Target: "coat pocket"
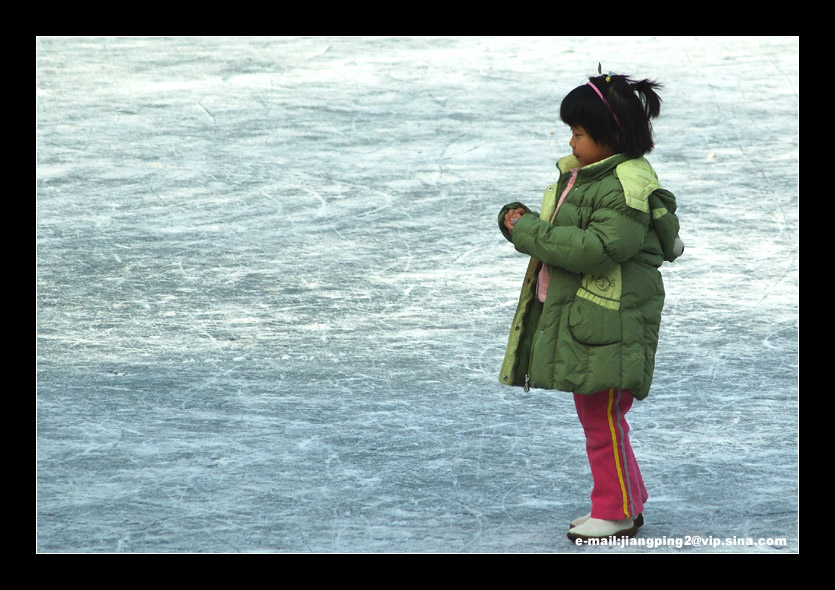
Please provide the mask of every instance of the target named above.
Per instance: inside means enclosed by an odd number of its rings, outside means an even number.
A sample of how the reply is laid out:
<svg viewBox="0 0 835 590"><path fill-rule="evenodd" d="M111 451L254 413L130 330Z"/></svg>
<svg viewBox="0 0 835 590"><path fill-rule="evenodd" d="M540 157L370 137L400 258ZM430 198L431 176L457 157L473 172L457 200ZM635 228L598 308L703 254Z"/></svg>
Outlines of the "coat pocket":
<svg viewBox="0 0 835 590"><path fill-rule="evenodd" d="M622 325L620 311L620 301L622 285L621 266L617 265L605 274L597 275L583 275L581 283L574 300L569 306L569 327L576 342L592 346L600 346L622 342Z"/></svg>
<svg viewBox="0 0 835 590"><path fill-rule="evenodd" d="M589 346L602 346L622 342L622 332L621 319L619 310L605 307L579 296L570 304L568 319L569 329L574 339L579 343Z"/></svg>

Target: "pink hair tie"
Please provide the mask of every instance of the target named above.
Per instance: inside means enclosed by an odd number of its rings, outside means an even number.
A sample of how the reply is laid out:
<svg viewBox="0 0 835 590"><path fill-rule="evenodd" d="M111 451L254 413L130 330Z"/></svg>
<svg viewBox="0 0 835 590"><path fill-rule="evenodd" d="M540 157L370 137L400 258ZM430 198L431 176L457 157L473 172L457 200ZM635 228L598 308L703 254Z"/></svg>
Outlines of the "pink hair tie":
<svg viewBox="0 0 835 590"><path fill-rule="evenodd" d="M618 127L622 133L624 133L623 129L617 116L609 103L605 98L599 89L591 82L586 83L595 91L607 108L613 117Z"/></svg>

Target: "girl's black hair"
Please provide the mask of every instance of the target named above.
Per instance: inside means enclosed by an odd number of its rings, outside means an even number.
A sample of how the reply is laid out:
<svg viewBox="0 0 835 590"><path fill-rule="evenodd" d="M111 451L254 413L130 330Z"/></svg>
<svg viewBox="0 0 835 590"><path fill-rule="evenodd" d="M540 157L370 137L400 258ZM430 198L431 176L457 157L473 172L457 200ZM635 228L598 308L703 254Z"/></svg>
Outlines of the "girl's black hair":
<svg viewBox="0 0 835 590"><path fill-rule="evenodd" d="M599 90L610 106L616 117L610 111L608 106L592 88L585 84L574 89L563 99L560 109L560 118L570 127L581 126L596 143L611 147L618 153L625 153L634 159L650 152L654 148L651 120L659 115L661 99L655 91L662 86L656 82L647 79L635 81L624 75L595 76L588 79Z"/></svg>

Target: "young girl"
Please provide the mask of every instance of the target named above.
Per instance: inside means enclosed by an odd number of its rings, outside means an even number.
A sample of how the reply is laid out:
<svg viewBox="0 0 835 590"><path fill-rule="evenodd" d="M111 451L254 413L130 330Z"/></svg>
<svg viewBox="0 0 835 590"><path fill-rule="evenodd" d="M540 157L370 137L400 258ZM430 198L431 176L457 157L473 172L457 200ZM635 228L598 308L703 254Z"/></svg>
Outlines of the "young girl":
<svg viewBox="0 0 835 590"><path fill-rule="evenodd" d="M665 291L658 267L683 253L674 195L662 188L653 169L643 156L654 147L650 120L659 115L658 83L611 74L594 77L568 94L561 104L560 117L571 128L571 155L558 160L559 181L545 190L540 214L517 202L504 206L499 215L499 228L518 251L531 256L510 334L500 377L503 384L572 392L584 434L593 481L590 513L571 521L568 535L571 540L634 535L643 523L642 511L648 495L630 444L625 416L635 399L645 399L650 389Z"/></svg>

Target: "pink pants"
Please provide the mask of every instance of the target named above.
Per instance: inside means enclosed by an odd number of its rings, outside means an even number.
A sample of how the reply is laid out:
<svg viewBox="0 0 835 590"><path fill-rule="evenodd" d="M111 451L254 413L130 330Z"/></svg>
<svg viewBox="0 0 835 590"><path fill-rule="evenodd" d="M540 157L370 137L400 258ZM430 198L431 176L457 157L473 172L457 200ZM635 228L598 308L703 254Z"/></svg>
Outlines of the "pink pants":
<svg viewBox="0 0 835 590"><path fill-rule="evenodd" d="M609 520L633 518L642 512L648 495L629 440L629 426L624 418L634 400L630 391L618 389L612 389L589 395L574 394L575 406L586 437L586 447L593 480L591 517Z"/></svg>

